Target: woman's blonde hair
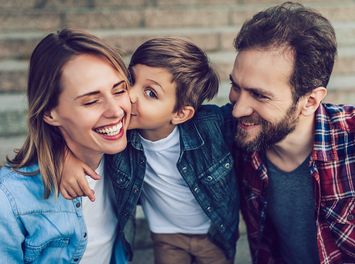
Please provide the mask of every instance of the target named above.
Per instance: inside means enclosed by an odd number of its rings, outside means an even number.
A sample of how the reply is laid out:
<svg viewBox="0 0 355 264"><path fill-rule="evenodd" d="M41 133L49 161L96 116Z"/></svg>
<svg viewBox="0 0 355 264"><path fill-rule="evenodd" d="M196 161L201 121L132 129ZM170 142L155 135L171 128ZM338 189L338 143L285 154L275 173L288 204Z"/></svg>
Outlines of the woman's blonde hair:
<svg viewBox="0 0 355 264"><path fill-rule="evenodd" d="M58 105L60 95L63 89L61 79L63 68L68 61L81 54L89 54L106 57L123 77L128 85L128 73L123 60L119 54L100 39L93 35L83 30L72 28L65 28L60 31L47 35L35 48L31 56L30 62L27 92L28 102L28 119L27 121L29 132L28 136L24 144L20 149L16 150L16 155L12 160L7 156L7 166L20 173L17 169L28 166L38 161L40 172L43 180L44 188L44 197L46 200L54 189L57 198L59 191L58 185L59 185L63 162L66 151L66 143L59 128L47 124L43 119L45 112L50 111ZM38 173L38 171L30 174L21 173L30 176Z"/></svg>

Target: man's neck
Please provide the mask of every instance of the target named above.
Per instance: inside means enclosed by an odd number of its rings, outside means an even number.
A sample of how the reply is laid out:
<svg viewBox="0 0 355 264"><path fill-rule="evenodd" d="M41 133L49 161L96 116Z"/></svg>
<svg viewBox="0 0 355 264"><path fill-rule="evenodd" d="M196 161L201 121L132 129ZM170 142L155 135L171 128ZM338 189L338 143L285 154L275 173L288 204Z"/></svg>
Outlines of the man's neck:
<svg viewBox="0 0 355 264"><path fill-rule="evenodd" d="M314 116L308 117L301 116L298 124L295 130L290 134L282 141L272 146L266 150L266 154L269 160L276 166L280 169L286 172L290 172L294 170L299 167L312 151L314 134Z"/></svg>

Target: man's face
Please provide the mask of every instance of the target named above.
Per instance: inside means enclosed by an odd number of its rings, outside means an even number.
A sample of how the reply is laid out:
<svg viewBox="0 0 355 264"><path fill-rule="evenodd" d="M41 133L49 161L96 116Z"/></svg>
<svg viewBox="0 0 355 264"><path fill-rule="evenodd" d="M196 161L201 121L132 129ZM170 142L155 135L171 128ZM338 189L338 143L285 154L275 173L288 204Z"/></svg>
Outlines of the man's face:
<svg viewBox="0 0 355 264"><path fill-rule="evenodd" d="M237 119L237 123L236 142L238 146L248 151L260 150L265 149L283 140L296 128L299 118L299 111L297 105L293 101L290 82L289 81L293 68L293 57L289 51L276 52L278 50L266 50L252 49L239 52L236 58L234 66L230 76L232 86L230 91L229 98L234 105L233 114Z"/></svg>

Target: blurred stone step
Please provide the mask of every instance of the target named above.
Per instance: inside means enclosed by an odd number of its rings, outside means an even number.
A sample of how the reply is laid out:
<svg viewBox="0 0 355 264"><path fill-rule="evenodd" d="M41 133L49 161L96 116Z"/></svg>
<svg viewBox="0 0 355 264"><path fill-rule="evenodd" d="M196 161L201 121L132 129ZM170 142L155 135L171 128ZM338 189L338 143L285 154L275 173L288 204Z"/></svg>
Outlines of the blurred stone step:
<svg viewBox="0 0 355 264"><path fill-rule="evenodd" d="M28 65L28 61L4 60L0 62L0 93L13 92L22 92L26 89ZM339 47L338 52L338 56L336 60L333 72L334 80L339 80L333 85L331 81L331 89L355 88L355 83L353 79L355 75L355 43L354 46L346 47ZM208 52L208 56L218 72L222 81L229 81L229 75L233 67L235 56L236 58L236 52L232 50L230 51ZM129 55L124 57L127 66L129 63L130 57ZM233 43L231 39L229 43ZM340 85L336 84L340 82Z"/></svg>
<svg viewBox="0 0 355 264"><path fill-rule="evenodd" d="M80 8L80 3L77 7L62 9L28 9L0 10L0 32L41 31L49 32L47 31L57 30L66 25L84 28L89 30L98 29L122 29L142 27L149 28L200 27L233 26L239 26L247 19L251 17L257 12L270 6L265 4L251 5L229 4L189 6L175 6L141 7L137 6L131 7L123 7L121 6L113 7ZM307 3L307 5L316 9L324 15L332 22L354 22L355 6L355 2L342 2L340 3Z"/></svg>
<svg viewBox="0 0 355 264"><path fill-rule="evenodd" d="M71 8L84 8L107 7L139 7L156 6L159 1L151 0L45 0L47 1L39 0L1 0L0 5L3 10L59 10ZM174 0L169 1L163 0L169 2L174 2ZM217 2L216 0L213 2Z"/></svg>
<svg viewBox="0 0 355 264"><path fill-rule="evenodd" d="M27 99L25 93L21 93L17 94L0 94L0 137L11 137L20 135L27 134ZM3 145L0 146L3 148Z"/></svg>
<svg viewBox="0 0 355 264"><path fill-rule="evenodd" d="M207 27L191 28L177 28L155 29L146 29L142 28L130 29L102 30L91 30L90 32L105 40L109 44L117 48L124 53L133 53L140 44L149 39L160 36L178 36L190 39L204 50L207 52L212 51L228 49L233 50L232 42L240 28L226 26L228 27L215 27L211 28ZM23 58L28 59L36 45L48 33L36 32L18 32L16 33L0 33L0 59L13 58Z"/></svg>
<svg viewBox="0 0 355 264"><path fill-rule="evenodd" d="M233 50L232 42L241 28L238 26L222 26L218 27L208 27L164 28L148 28L120 29L90 30L90 32L104 39L109 44L116 47L124 53L132 54L138 46L145 41L151 38L159 36L178 36L190 39L207 52L214 51ZM37 32L33 31L31 32L18 32L0 33L0 59L15 58L21 58L28 59L34 48L40 40L49 33ZM338 43L339 47L351 46L355 47L355 22L338 22L333 24L336 31Z"/></svg>
<svg viewBox="0 0 355 264"><path fill-rule="evenodd" d="M27 135L18 135L16 136L0 136L0 161L1 163L5 163L6 161L6 156L9 156L9 158L14 158L15 155L14 150L15 148L19 148L22 146L26 139ZM1 165L0 167L1 169Z"/></svg>
<svg viewBox="0 0 355 264"><path fill-rule="evenodd" d="M20 10L29 9L63 9L80 7L84 8L105 7L154 7L177 6L194 6L203 5L201 6L212 5L216 6L223 5L243 5L247 4L252 5L268 4L267 5L279 4L285 1L281 0L45 0L47 1L39 0L1 0L0 5L3 10L11 10L16 9ZM315 3L344 3L352 1L323 0L301 0L297 2L300 2L304 4Z"/></svg>

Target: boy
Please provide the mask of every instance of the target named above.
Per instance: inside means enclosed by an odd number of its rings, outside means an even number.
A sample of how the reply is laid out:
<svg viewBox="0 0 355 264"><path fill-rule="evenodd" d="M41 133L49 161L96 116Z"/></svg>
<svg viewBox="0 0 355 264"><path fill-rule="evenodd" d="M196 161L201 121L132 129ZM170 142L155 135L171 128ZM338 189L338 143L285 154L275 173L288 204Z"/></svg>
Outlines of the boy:
<svg viewBox="0 0 355 264"><path fill-rule="evenodd" d="M106 156L106 170L115 176L112 179L118 207L119 228L121 233L137 204L139 197L151 231L154 246L155 263L219 263L233 263L238 233L239 213L239 195L232 157L230 153L233 142L234 123L230 104L223 107L201 105L205 99L211 99L217 94L219 82L218 76L211 67L205 53L191 42L178 38L155 38L142 44L133 54L129 67L131 74L132 86L129 91L132 105L132 111L129 129L133 129L128 136L128 146L122 153ZM79 165L67 163L66 167L70 172L64 173L61 190L65 198L80 196L85 194L92 195L82 175L78 181L84 192L69 177ZM131 252L131 245L126 243L126 248Z"/></svg>

